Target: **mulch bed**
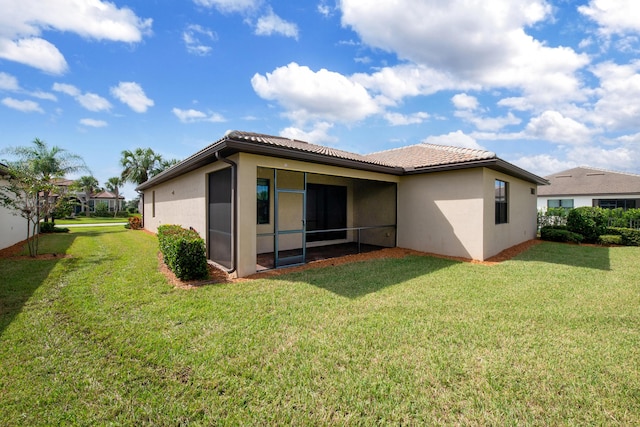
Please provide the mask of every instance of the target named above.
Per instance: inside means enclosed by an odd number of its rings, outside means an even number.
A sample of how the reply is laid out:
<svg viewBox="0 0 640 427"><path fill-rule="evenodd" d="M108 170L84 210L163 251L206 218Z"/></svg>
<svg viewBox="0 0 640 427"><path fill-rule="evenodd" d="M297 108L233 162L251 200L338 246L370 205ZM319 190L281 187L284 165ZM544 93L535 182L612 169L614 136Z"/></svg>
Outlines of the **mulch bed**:
<svg viewBox="0 0 640 427"><path fill-rule="evenodd" d="M182 289L195 289L207 285L221 283L232 283L268 277L272 277L287 273L296 272L316 268L321 268L374 259L394 259L403 258L410 255L435 257L490 266L510 259L525 251L535 245L542 243L541 239L533 239L507 249L484 261L478 261L465 258L447 256L401 248L387 248L370 252L345 256L323 260L313 261L301 266L265 271L243 278L232 278L229 274L209 263L209 279L185 281L177 278L173 272L166 266L162 259L162 254L158 252L158 268L172 285ZM21 259L35 259L28 256L16 255L23 250L25 242L23 241L0 251L0 258ZM36 259L53 259L66 258L72 256L64 254L39 254ZM155 235L147 230L141 231Z"/></svg>

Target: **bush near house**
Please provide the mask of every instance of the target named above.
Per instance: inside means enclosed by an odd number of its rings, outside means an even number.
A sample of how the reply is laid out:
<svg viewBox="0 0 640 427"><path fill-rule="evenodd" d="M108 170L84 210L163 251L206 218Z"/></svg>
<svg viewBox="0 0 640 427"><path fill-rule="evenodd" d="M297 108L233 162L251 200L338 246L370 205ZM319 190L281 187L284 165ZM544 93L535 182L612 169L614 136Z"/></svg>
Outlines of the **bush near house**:
<svg viewBox="0 0 640 427"><path fill-rule="evenodd" d="M69 228L58 227L57 228L53 222L40 222L39 225L39 229L40 233L65 233L70 231Z"/></svg>
<svg viewBox="0 0 640 427"><path fill-rule="evenodd" d="M598 237L605 234L607 226L607 218L603 208L595 207L579 207L569 211L567 218L567 229L571 232L579 234L583 236L585 242L594 243L598 241Z"/></svg>
<svg viewBox="0 0 640 427"><path fill-rule="evenodd" d="M628 228L616 227L609 227L605 230L608 235L619 236L621 241L620 245L621 244L627 246L640 246L640 230Z"/></svg>
<svg viewBox="0 0 640 427"><path fill-rule="evenodd" d="M179 279L186 280L208 278L208 272L204 240L199 236L197 232L191 229L185 229L177 225L162 225L158 227L158 236L160 249L163 255L165 264L170 268Z"/></svg>
<svg viewBox="0 0 640 427"><path fill-rule="evenodd" d="M540 232L542 241L543 240L559 242L564 242L581 243L583 240L583 235L569 231L566 226L544 226Z"/></svg>
<svg viewBox="0 0 640 427"><path fill-rule="evenodd" d="M135 217L129 217L128 220L128 224L124 227L134 230L138 230L142 229L142 222L141 217L137 216L133 216Z"/></svg>

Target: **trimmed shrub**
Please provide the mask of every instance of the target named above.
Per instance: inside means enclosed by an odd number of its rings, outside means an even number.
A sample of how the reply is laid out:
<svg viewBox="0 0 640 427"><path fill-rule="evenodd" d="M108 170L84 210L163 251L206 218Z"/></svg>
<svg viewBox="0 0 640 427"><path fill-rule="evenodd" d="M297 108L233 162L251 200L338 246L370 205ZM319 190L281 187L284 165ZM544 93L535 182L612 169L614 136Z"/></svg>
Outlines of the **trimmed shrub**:
<svg viewBox="0 0 640 427"><path fill-rule="evenodd" d="M586 242L594 243L598 241L598 236L605 234L607 225L607 219L605 211L598 207L578 207L570 211L567 218L567 226L568 230L574 233L581 234Z"/></svg>
<svg viewBox="0 0 640 427"><path fill-rule="evenodd" d="M622 236L618 235L600 235L599 238L598 243L604 245L622 245Z"/></svg>
<svg viewBox="0 0 640 427"><path fill-rule="evenodd" d="M179 279L186 280L208 278L208 271L204 241L195 230L189 229L185 229L177 225L162 225L158 227L158 236L160 249L163 255L165 264L170 268Z"/></svg>
<svg viewBox="0 0 640 427"><path fill-rule="evenodd" d="M96 204L95 209L94 216L97 217L109 217L114 215L109 212L109 208L107 203L105 202L100 202Z"/></svg>
<svg viewBox="0 0 640 427"><path fill-rule="evenodd" d="M557 226L546 226L541 229L541 239L543 240L559 242L566 242L581 243L583 240L583 236L579 234L568 231L565 227Z"/></svg>
<svg viewBox="0 0 640 427"><path fill-rule="evenodd" d="M40 233L65 233L70 231L69 228L61 227L56 227L54 223L52 222L41 222L39 225L39 229Z"/></svg>
<svg viewBox="0 0 640 427"><path fill-rule="evenodd" d="M607 227L606 232L610 235L615 235L620 236L621 240L621 244L627 246L640 246L640 230L633 229L629 228L613 227Z"/></svg>
<svg viewBox="0 0 640 427"><path fill-rule="evenodd" d="M142 220L140 217L134 216L136 217L129 217L128 219L128 223L125 227L133 230L137 230L142 229Z"/></svg>

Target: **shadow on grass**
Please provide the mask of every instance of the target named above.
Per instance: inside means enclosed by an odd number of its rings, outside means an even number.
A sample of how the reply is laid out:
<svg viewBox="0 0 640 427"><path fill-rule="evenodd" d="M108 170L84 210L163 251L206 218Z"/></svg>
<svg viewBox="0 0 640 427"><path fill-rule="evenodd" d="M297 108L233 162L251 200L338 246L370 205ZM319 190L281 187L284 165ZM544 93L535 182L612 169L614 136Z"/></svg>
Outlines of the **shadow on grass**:
<svg viewBox="0 0 640 427"><path fill-rule="evenodd" d="M534 261L575 267L609 271L611 269L610 258L610 247L590 245L580 245L550 242L544 242L541 244L534 246L514 259L522 261Z"/></svg>
<svg viewBox="0 0 640 427"><path fill-rule="evenodd" d="M33 294L45 281L55 266L65 258L60 257L41 259L9 257L11 258L0 259L0 312L0 336L6 328L22 310L25 304ZM39 254L64 254L71 245L77 236L70 233L47 234L40 236L39 249Z"/></svg>
<svg viewBox="0 0 640 427"><path fill-rule="evenodd" d="M440 258L416 256L408 256L404 258L363 261L323 268L309 270L283 275L282 279L296 281L301 281L326 290L341 296L353 299L377 292L383 289L423 275L429 274L444 268L447 268L461 262Z"/></svg>

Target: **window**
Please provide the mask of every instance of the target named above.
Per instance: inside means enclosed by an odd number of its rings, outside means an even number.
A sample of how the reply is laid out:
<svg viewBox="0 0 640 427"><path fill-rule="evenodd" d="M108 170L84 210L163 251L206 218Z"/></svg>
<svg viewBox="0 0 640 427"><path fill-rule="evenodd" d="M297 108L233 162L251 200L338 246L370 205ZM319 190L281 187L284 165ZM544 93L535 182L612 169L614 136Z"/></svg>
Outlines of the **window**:
<svg viewBox="0 0 640 427"><path fill-rule="evenodd" d="M269 200L270 190L269 179L259 178L257 180L257 224L269 224L270 220L269 210L270 208L270 204Z"/></svg>
<svg viewBox="0 0 640 427"><path fill-rule="evenodd" d="M501 224L508 223L508 183L500 180L495 180L495 224Z"/></svg>
<svg viewBox="0 0 640 427"><path fill-rule="evenodd" d="M636 208L636 199L601 199L597 201L597 206L607 209L611 209L622 208L623 210L632 209Z"/></svg>
<svg viewBox="0 0 640 427"><path fill-rule="evenodd" d="M155 217L155 191L156 190L152 191L152 217Z"/></svg>
<svg viewBox="0 0 640 427"><path fill-rule="evenodd" d="M574 199L549 199L547 202L547 207L550 208L563 208L566 210L573 209L574 207Z"/></svg>

